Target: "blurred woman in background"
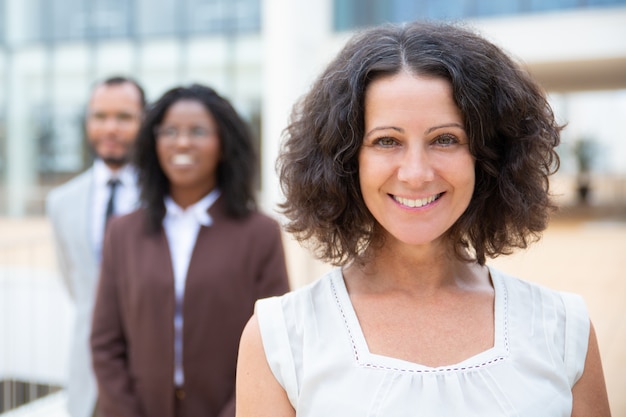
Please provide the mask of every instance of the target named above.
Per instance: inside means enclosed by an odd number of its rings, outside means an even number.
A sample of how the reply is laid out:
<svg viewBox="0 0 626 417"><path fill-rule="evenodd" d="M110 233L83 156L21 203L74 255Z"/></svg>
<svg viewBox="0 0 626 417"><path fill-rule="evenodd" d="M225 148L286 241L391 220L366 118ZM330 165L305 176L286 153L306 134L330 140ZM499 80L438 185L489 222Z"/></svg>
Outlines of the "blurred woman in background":
<svg viewBox="0 0 626 417"><path fill-rule="evenodd" d="M250 130L228 101L209 88L201 85L171 89L148 110L137 139L136 158L143 208L111 222L105 239L99 288L94 315L91 342L94 366L99 388L101 409L107 417L173 416L178 417L234 417L235 372L239 337L257 299L283 293L289 289L279 225L256 209L254 194L255 154Z"/></svg>

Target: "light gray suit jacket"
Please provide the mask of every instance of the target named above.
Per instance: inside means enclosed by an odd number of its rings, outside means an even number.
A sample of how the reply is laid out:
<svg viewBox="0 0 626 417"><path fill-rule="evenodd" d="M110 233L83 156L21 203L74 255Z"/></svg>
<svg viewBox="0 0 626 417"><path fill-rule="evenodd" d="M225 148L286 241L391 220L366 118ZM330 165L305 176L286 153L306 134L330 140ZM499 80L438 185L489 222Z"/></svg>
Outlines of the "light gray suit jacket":
<svg viewBox="0 0 626 417"><path fill-rule="evenodd" d="M97 386L93 372L89 342L93 308L95 301L99 271L99 261L96 257L92 240L92 208L94 181L93 167L64 184L52 190L47 196L46 209L53 230L60 273L74 303L76 311L73 338L70 348L70 366L68 378L68 411L72 417L92 417L97 399Z"/></svg>

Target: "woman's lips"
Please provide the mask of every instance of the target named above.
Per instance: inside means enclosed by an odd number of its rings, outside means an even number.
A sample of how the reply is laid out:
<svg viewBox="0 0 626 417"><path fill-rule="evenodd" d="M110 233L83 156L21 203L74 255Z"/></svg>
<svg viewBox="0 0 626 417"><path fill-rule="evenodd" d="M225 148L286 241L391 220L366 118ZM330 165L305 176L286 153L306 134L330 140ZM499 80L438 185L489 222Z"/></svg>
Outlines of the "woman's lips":
<svg viewBox="0 0 626 417"><path fill-rule="evenodd" d="M187 154L177 154L172 157L171 161L174 165L181 166L185 166L193 164L194 160L191 155Z"/></svg>
<svg viewBox="0 0 626 417"><path fill-rule="evenodd" d="M434 195L423 198L415 199L411 199L392 195L392 197L395 201L404 206L412 208L417 208L425 206L435 201L440 198L443 193L439 193Z"/></svg>

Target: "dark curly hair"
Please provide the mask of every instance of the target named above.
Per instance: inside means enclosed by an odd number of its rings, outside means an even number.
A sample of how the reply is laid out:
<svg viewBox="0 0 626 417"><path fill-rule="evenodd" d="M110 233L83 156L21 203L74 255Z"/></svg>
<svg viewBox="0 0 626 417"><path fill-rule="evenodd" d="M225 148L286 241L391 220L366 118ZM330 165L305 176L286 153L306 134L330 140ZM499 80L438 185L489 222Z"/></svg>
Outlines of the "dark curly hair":
<svg viewBox="0 0 626 417"><path fill-rule="evenodd" d="M313 238L311 244L320 259L339 265L360 258L373 243L382 242L378 224L365 205L359 185L358 156L364 134L364 98L367 87L375 79L408 70L412 73L443 78L451 83L454 101L463 115L470 151L475 158L476 185L468 208L447 233L457 257L484 265L485 257L511 253L514 248L524 248L539 237L555 207L550 198L548 177L558 169L559 161L555 148L559 143L562 126L558 125L542 89L525 71L499 48L470 30L454 24L422 22L400 25L384 25L368 29L354 36L315 82L308 93L294 107L277 165L285 200L280 206L288 221L285 226L300 242Z"/></svg>
<svg viewBox="0 0 626 417"><path fill-rule="evenodd" d="M162 121L168 109L177 102L183 100L193 100L202 103L214 118L217 124L222 156L217 168L217 184L226 203L227 212L232 216L238 218L244 217L256 208L254 186L257 158L252 135L249 128L229 102L210 87L194 84L188 87L177 87L168 91L152 105L148 109L138 134L134 153L135 163L138 170L138 183L141 190L140 198L148 213L148 229L154 232L159 231L165 214L164 198L169 192L169 182L159 163L156 150L156 140L154 130Z"/></svg>

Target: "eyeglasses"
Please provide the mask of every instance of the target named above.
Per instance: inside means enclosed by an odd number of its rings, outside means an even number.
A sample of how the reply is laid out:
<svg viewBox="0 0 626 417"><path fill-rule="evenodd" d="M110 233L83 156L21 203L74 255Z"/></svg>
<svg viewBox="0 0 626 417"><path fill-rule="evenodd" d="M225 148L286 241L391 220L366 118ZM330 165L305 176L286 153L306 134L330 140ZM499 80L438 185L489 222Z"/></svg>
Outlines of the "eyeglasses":
<svg viewBox="0 0 626 417"><path fill-rule="evenodd" d="M195 127L183 130L175 127L163 127L159 126L154 129L154 133L158 141L166 143L174 143L179 137L184 136L193 142L201 142L208 139L215 133L213 129L209 129L201 127Z"/></svg>

